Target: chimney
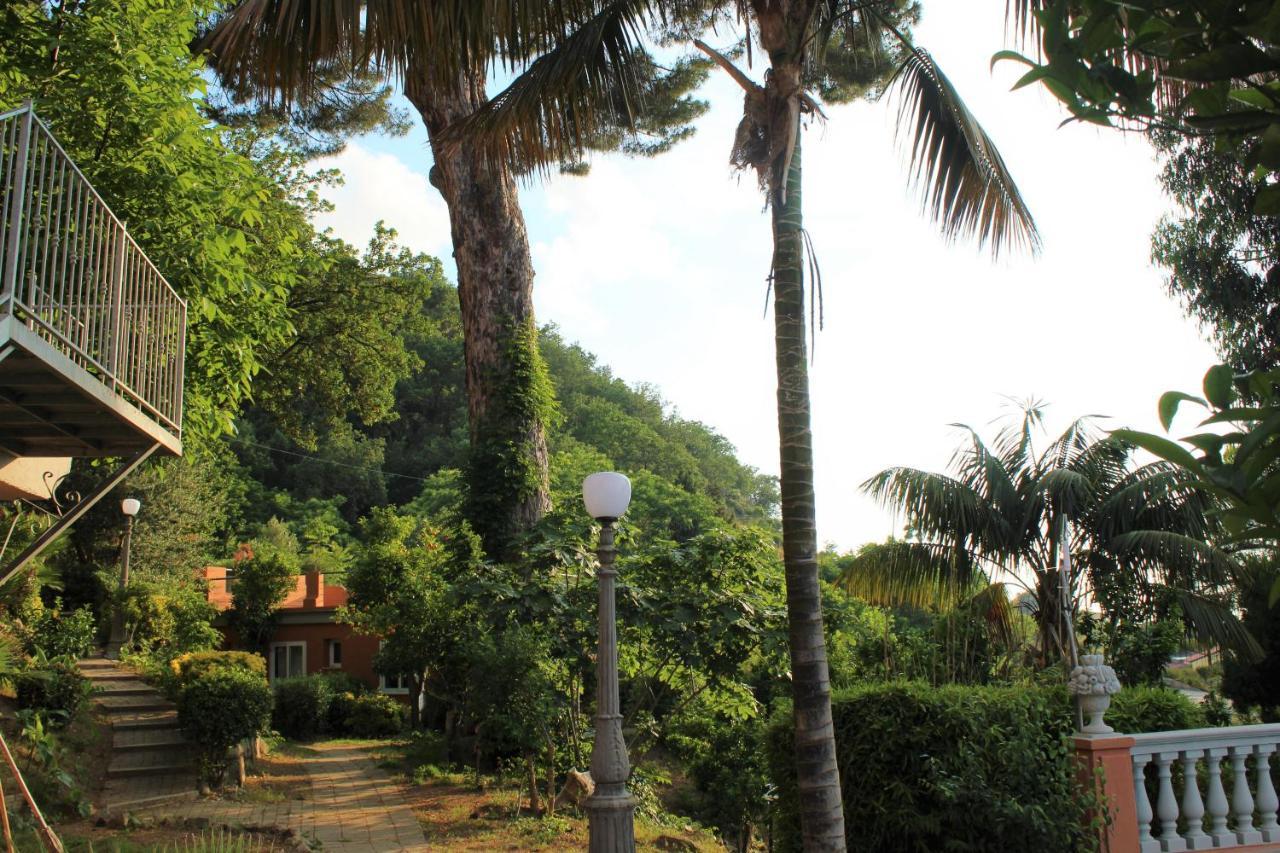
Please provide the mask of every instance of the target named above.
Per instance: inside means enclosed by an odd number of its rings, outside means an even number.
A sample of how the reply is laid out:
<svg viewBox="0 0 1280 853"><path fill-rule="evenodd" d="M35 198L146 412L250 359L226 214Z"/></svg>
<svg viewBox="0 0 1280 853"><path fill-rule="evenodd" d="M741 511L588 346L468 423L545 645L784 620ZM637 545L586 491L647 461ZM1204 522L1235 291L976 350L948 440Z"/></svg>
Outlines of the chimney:
<svg viewBox="0 0 1280 853"><path fill-rule="evenodd" d="M306 572L305 577L305 594L303 606L307 608L319 608L324 606L324 575L320 572Z"/></svg>

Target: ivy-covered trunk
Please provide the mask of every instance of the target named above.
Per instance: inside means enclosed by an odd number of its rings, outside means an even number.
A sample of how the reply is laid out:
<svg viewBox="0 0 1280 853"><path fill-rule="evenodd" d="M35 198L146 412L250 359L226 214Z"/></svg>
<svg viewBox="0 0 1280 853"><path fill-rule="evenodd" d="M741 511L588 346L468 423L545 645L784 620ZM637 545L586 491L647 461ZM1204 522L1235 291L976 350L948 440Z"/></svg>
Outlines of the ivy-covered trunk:
<svg viewBox="0 0 1280 853"><path fill-rule="evenodd" d="M441 133L452 123L471 114L485 102L485 76L482 70L461 75L453 86L443 86L426 78L407 77L405 91L427 126L435 160L430 182L442 193L449 211L461 309L471 448L467 478L467 516L491 557L510 558L513 540L543 517L550 506L545 425L554 397L538 348L532 298L533 268L514 177L508 168L485 164L466 144L450 150L440 144Z"/></svg>
<svg viewBox="0 0 1280 853"><path fill-rule="evenodd" d="M795 146L784 184L782 172L788 165L780 158L772 184L773 251L772 278L774 297L781 505L791 667L793 684L796 762L804 851L845 851L845 835L840 780L837 764L818 572L813 460L807 356L803 258L800 128L796 125Z"/></svg>

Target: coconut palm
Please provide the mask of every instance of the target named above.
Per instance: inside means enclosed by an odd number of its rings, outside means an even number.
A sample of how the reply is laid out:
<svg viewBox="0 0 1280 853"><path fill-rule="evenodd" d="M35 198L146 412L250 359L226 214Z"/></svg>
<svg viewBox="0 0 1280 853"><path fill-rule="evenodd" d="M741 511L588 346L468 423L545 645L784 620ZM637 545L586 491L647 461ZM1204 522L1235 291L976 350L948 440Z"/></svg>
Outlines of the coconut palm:
<svg viewBox="0 0 1280 853"><path fill-rule="evenodd" d="M1043 430L1042 408L1028 403L1017 420L1000 431L990 446L967 426L968 440L955 454L948 475L907 468L888 468L862 484L865 491L904 516L911 538L866 550L848 565L841 581L850 592L883 604L922 604L946 601L975 584L1001 580L1024 589L1038 627L1038 655L1043 665L1068 656L1072 618L1082 597L1091 593L1105 605L1148 608L1162 593L1176 600L1191 625L1205 638L1238 649L1251 649L1252 639L1225 605L1241 565L1208 543L1214 533L1212 501L1182 469L1164 462L1134 465L1134 444L1099 432L1092 418L1081 418L1040 451L1034 443ZM1059 552L1063 542L1069 542L1069 561Z"/></svg>
<svg viewBox="0 0 1280 853"><path fill-rule="evenodd" d="M900 100L899 128L924 207L948 238L973 238L996 251L1039 244L1034 224L996 148L928 53L913 45L904 31L919 13L913 0L870 0L851 4L829 0L747 0L694 2L619 0L603 4L591 25L534 63L520 79L451 131L456 142L492 160L548 165L581 148L594 120L590 109L564 109L584 103L607 82L619 81L618 92L628 91L624 65L633 39L662 23L668 36L682 24L691 37L712 26L741 24L746 31L741 43L749 58L757 48L769 59L764 84L757 84L720 52L698 40L692 41L745 89L744 112L730 158L740 169L754 168L772 212L774 248L770 274L775 318L781 501L793 686L798 785L802 799L802 831L805 850L844 850L845 841L818 577L806 333L805 274L816 288L817 271L802 223L801 133L805 118L821 115L813 90L830 103L879 92L887 77Z"/></svg>

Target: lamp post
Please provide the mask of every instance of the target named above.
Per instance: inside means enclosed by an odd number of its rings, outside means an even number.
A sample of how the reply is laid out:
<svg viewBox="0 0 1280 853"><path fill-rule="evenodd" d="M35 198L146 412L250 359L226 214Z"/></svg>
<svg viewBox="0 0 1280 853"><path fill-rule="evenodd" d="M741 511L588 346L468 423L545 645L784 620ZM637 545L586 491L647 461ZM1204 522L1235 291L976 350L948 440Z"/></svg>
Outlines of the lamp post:
<svg viewBox="0 0 1280 853"><path fill-rule="evenodd" d="M591 474L583 481L583 497L588 514L601 523L598 553L599 625L597 663L597 713L591 768L594 791L585 803L589 824L589 853L634 853L634 800L626 786L630 770L622 728L619 693L615 595L615 523L626 511L631 495L631 485L627 477L614 471Z"/></svg>
<svg viewBox="0 0 1280 853"><path fill-rule="evenodd" d="M121 552L121 569L119 589L119 599L114 607L111 631L105 652L105 657L118 660L124 641L124 594L128 586L129 574L131 538L134 519L141 507L141 502L135 498L126 498L121 503L121 510L126 518L126 525Z"/></svg>

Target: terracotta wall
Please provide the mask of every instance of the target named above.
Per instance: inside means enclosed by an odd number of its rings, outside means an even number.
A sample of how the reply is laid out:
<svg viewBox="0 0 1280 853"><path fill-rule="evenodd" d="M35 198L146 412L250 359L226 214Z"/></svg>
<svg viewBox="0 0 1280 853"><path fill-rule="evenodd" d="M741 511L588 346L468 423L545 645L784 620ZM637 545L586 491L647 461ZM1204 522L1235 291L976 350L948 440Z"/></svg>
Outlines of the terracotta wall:
<svg viewBox="0 0 1280 853"><path fill-rule="evenodd" d="M312 674L331 669L338 669L359 679L373 688L378 687L378 677L373 669L373 657L378 649L378 639L355 634L349 626L336 623L277 626L271 643L302 642L306 644L305 660L306 672ZM338 667L329 667L327 641L336 641L342 644L342 664Z"/></svg>

